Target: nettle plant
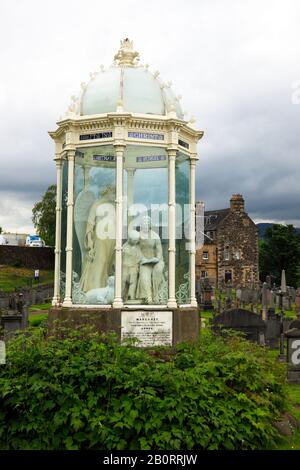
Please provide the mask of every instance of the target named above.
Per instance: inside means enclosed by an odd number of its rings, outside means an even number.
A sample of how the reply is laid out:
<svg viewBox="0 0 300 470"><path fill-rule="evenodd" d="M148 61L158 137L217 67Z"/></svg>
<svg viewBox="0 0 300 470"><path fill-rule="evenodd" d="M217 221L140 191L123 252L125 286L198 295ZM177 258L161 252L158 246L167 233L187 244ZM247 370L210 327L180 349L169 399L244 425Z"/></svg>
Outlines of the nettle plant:
<svg viewBox="0 0 300 470"><path fill-rule="evenodd" d="M285 406L283 390L284 367L267 358L263 348L250 343L235 334L218 337L207 331L202 333L201 341L196 345L181 344L173 351L161 348L148 351L138 348L133 344L121 347L116 336L100 335L88 326L72 327L59 323L51 333L44 326L28 329L9 341L7 345L7 365L0 367L0 449L103 449L107 450L140 449L164 450L195 449L271 449L279 437L273 424Z"/></svg>

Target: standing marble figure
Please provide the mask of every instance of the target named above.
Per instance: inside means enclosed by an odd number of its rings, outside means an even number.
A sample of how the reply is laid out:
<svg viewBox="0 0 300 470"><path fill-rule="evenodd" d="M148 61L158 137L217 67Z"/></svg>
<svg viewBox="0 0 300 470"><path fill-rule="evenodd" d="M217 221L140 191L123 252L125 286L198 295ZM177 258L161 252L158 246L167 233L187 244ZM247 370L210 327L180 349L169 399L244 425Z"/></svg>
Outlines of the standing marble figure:
<svg viewBox="0 0 300 470"><path fill-rule="evenodd" d="M87 253L80 282L80 286L83 292L86 292L96 288L106 287L109 275L111 275L114 260L115 238L114 240L115 224L115 213L113 204L115 197L115 188L111 186L107 186L101 193L101 198L94 203L91 208L88 217L85 238L85 246Z"/></svg>
<svg viewBox="0 0 300 470"><path fill-rule="evenodd" d="M159 293L163 277L164 262L163 260L162 247L160 237L151 228L151 221L150 217L146 216L143 219L140 232L140 247L142 254L142 258L140 262L140 269L138 286L137 291L137 297L142 300L148 303L157 302L159 301Z"/></svg>

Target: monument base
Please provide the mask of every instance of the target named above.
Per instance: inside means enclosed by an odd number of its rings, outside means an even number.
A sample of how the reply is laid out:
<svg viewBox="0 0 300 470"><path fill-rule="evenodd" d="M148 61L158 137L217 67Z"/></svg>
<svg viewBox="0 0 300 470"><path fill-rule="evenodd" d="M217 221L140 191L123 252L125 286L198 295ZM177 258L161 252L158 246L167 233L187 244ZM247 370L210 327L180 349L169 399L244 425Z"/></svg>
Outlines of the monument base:
<svg viewBox="0 0 300 470"><path fill-rule="evenodd" d="M195 342L199 339L200 327L200 316L197 308L189 307L175 308L175 309L144 306L146 307L115 309L117 308L57 307L52 307L49 311L49 322L50 326L55 320L70 321L73 325L84 324L92 324L100 332L104 333L115 332L122 342L131 337L135 337L140 341L140 345L145 347L156 346L174 346L179 343L184 342Z"/></svg>

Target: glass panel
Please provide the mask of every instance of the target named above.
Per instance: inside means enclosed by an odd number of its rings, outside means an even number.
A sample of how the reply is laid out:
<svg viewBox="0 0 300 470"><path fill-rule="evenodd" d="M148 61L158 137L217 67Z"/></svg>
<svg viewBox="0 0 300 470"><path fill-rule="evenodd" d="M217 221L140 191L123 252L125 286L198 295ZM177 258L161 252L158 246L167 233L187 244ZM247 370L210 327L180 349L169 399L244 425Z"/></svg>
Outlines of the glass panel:
<svg viewBox="0 0 300 470"><path fill-rule="evenodd" d="M122 287L122 292L124 303L131 304L166 304L168 297L168 161L165 149L156 147L136 146L132 145L126 147L124 165L124 225Z"/></svg>
<svg viewBox="0 0 300 470"><path fill-rule="evenodd" d="M66 264L66 240L67 218L67 201L68 179L68 161L64 159L62 169L62 200L61 223L61 249L60 272L60 297L63 302L65 295L65 286Z"/></svg>
<svg viewBox="0 0 300 470"><path fill-rule="evenodd" d="M73 244L73 285L72 296L74 304L82 304L97 305L112 304L114 296L115 250L115 171L116 161L113 145L86 148L81 148L76 152L75 161L74 188L74 221Z"/></svg>
<svg viewBox="0 0 300 470"><path fill-rule="evenodd" d="M177 152L175 176L176 175L176 250L176 299L179 304L190 304L190 273L189 250L190 212L189 198L190 188L190 171L189 158L184 154L180 152Z"/></svg>

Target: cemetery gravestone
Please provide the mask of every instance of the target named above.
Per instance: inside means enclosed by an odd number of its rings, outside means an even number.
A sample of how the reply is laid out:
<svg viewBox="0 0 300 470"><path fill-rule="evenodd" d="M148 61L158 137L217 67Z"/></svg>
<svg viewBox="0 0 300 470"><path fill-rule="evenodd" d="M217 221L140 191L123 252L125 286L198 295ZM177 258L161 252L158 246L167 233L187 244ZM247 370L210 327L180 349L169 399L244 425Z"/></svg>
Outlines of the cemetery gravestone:
<svg viewBox="0 0 300 470"><path fill-rule="evenodd" d="M266 325L264 321L257 315L244 309L232 309L222 313L214 318L212 322L212 328L217 332L223 329L235 329L240 331L244 333L247 339L253 341L257 342L261 344L263 336L265 339L266 329Z"/></svg>
<svg viewBox="0 0 300 470"><path fill-rule="evenodd" d="M300 328L292 328L286 332L287 344L287 353L288 369L287 376L289 383L300 384Z"/></svg>

